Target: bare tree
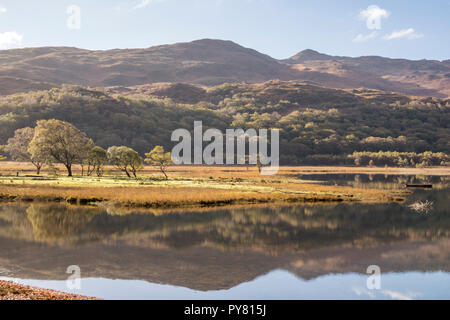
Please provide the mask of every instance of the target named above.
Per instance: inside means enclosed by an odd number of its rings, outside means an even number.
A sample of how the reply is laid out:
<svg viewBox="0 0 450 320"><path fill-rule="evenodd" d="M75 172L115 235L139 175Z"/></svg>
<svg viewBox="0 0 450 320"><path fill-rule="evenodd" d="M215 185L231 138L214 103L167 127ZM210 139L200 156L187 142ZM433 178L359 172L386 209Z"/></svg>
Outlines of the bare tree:
<svg viewBox="0 0 450 320"><path fill-rule="evenodd" d="M10 154L11 158L15 161L27 162L31 162L36 168L36 174L39 175L42 167L46 161L45 155L37 151L33 156L29 151L29 146L34 137L35 131L33 128L27 127L20 129L16 130L13 137L9 139L5 147L5 151Z"/></svg>

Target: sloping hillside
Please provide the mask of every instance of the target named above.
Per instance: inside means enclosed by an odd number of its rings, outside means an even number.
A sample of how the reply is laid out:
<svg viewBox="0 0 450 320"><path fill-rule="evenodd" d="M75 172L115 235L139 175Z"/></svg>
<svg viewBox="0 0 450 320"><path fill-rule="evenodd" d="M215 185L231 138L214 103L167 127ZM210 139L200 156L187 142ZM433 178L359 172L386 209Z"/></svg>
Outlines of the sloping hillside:
<svg viewBox="0 0 450 320"><path fill-rule="evenodd" d="M281 65L278 61L256 51L242 47L230 41L206 40L160 46L143 49L132 49L101 51L92 51L66 47L35 48L0 51L0 76L11 76L39 81L43 80L60 84L64 83L97 86L126 85L126 86L158 82L187 82L207 84L212 85L227 82L237 82L244 81L257 82L269 80L275 78L289 78L290 67Z"/></svg>
<svg viewBox="0 0 450 320"><path fill-rule="evenodd" d="M16 129L34 125L37 120L54 118L70 122L85 132L100 146L125 145L130 146L142 154L149 151L152 146L162 145L169 150L175 145L170 141L172 131L179 128L192 129L194 121L202 120L205 128L213 127L223 131L228 128L280 128L280 152L282 164L349 164L347 155L357 151L413 152L420 153L427 151L450 153L450 101L436 98L418 98L365 89L338 90L293 82L272 81L258 84L227 84L206 88L183 84L164 84L130 87L118 87L99 89L89 89L77 86L66 86L49 90L0 97L0 144L4 144ZM445 160L441 154L438 164Z"/></svg>
<svg viewBox="0 0 450 320"><path fill-rule="evenodd" d="M450 96L450 64L449 60L441 62L425 60L415 61L377 57L364 57L354 58L330 56L311 50L305 50L289 59L280 61L251 49L245 48L230 41L205 39L186 43L157 46L144 49L121 49L101 51L84 50L70 47L51 47L4 50L0 51L0 78L17 78L4 88L0 94L9 94L19 92L26 86L20 83L29 81L62 84L75 84L98 87L113 86L132 86L166 82L179 82L211 86L227 83L258 83L276 79L285 80L292 80L334 88L367 88L413 95L445 98ZM46 89L35 85L34 89Z"/></svg>
<svg viewBox="0 0 450 320"><path fill-rule="evenodd" d="M450 64L446 61L422 60L414 61L403 59L392 59L375 56L371 56L352 58L326 55L312 50L305 50L284 61L302 74L309 80L325 86L339 88L348 88L363 87L387 91L394 91L414 95L444 97L450 96Z"/></svg>

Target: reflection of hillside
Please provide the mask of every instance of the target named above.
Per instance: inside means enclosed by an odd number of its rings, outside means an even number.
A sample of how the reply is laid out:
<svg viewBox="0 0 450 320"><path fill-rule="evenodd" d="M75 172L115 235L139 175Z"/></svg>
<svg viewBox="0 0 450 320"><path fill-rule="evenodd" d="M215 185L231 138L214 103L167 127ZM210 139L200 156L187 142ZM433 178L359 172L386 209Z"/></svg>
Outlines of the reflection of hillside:
<svg viewBox="0 0 450 320"><path fill-rule="evenodd" d="M97 209L67 206L54 204L48 205L33 204L29 206L21 205L5 205L0 208L0 235L11 238L15 238L30 241L53 243L67 242L68 238L79 233L80 229L90 222L95 215L101 212Z"/></svg>
<svg viewBox="0 0 450 320"><path fill-rule="evenodd" d="M225 209L201 212L193 212L156 215L148 214L111 215L101 209L80 207L32 205L27 208L23 206L3 206L0 210L0 236L31 241L36 241L62 245L78 245L91 241L101 241L106 244L120 240L129 244L150 247L185 248L198 245L205 245L226 250L258 250L276 255L288 250L300 251L346 245L365 247L383 243L411 240L432 240L448 237L450 233L450 218L447 213L446 190L429 193L428 200L435 201L435 207L431 215L423 215L412 212L406 205L397 203L368 205L362 204L314 205Z"/></svg>
<svg viewBox="0 0 450 320"><path fill-rule="evenodd" d="M177 285L201 290L226 289L276 269L286 269L303 278L308 279L331 273L364 272L369 264L379 264L383 271L450 271L450 218L448 214L448 191L436 190L432 192L418 191L404 204L338 204L271 207L251 207L203 211L155 215L150 213L111 214L100 208L77 207L54 205L0 205L0 267L10 269L15 277L46 279L66 279L66 267L77 263L82 269L83 277L98 277L128 279L140 279L158 283ZM408 209L407 203L427 199L435 202L433 211L429 215L418 214Z"/></svg>
<svg viewBox="0 0 450 320"><path fill-rule="evenodd" d="M145 280L154 283L167 284L201 290L212 290L227 289L277 269L286 269L305 279L310 279L332 273L347 273L352 272L365 273L367 266L374 264L379 265L383 272L430 271L443 271L450 272L450 239L445 239L432 242L404 242L361 249L347 246L323 249L315 249L303 252L286 253L275 256L251 250L239 251L224 251L208 247L198 246L183 249L163 248L145 248L123 244L119 241L112 245L93 243L80 247L65 248L35 244L24 247L22 242L10 241L0 238L0 265L12 271L15 277L31 279L43 279L64 280L67 276L65 272L68 265L76 264L81 267L83 277L99 277L113 279ZM5 253L5 244L9 254Z"/></svg>

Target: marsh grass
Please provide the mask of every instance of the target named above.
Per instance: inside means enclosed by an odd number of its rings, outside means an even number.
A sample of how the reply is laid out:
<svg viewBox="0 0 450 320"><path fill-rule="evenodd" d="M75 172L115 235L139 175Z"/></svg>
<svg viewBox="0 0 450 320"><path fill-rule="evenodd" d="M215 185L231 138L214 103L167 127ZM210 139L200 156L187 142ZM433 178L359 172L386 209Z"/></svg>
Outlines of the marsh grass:
<svg viewBox="0 0 450 320"><path fill-rule="evenodd" d="M0 180L0 200L7 201L52 201L86 205L96 203L106 203L131 207L164 208L195 206L218 206L253 203L296 202L364 201L389 201L402 200L403 192L393 190L389 191L373 189L367 190L345 187L329 186L283 182L268 182L244 181L240 182L199 180L177 180L173 181L143 184L139 180L127 181L117 180L116 185L108 178L103 186L101 180L91 184L83 184L87 181L82 178L61 178L57 180L33 182L29 183L25 178L21 184L17 179L13 182Z"/></svg>
<svg viewBox="0 0 450 320"><path fill-rule="evenodd" d="M299 179L299 173L310 173L310 170L336 170L340 168L328 167L282 167L278 175L272 176L261 176L255 167L225 167L191 166L171 167L168 172L169 181L164 178L157 168L146 166L137 179L128 178L115 171L110 167L106 168L108 175L102 177L90 176L92 177L80 176L80 171L74 170L76 176L70 177L50 175L44 171L42 176L33 175L33 168L30 164L8 162L0 164L0 201L47 201L86 205L96 203L134 207L157 208L170 208L196 206L215 206L283 202L320 202L343 201L401 201L408 191L402 190L363 189L347 186L326 186ZM342 167L342 172L347 172L355 169Z"/></svg>

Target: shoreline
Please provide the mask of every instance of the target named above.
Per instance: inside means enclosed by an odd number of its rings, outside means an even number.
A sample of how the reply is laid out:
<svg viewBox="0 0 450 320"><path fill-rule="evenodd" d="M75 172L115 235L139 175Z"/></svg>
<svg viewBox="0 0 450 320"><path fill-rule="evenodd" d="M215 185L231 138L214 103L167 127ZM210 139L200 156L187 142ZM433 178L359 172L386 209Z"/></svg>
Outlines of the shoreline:
<svg viewBox="0 0 450 320"><path fill-rule="evenodd" d="M445 167L429 168L329 167L281 167L279 174L272 176L260 176L255 168L233 166L216 167L202 166L189 166L171 167L168 172L169 179L165 180L155 167L146 166L139 174L138 178L127 178L108 167L108 174L103 177L83 176L75 170L76 176L72 177L50 175L44 172L40 177L30 173L30 164L24 163L5 162L0 164L0 199L0 203L14 202L65 203L76 205L88 205L131 208L166 209L200 207L220 207L236 205L306 203L369 202L395 202L402 201L412 192L399 185L391 190L370 188L358 185L332 185L322 184L318 181L302 180L302 175L341 174L368 174L435 176L450 176L450 168Z"/></svg>
<svg viewBox="0 0 450 320"><path fill-rule="evenodd" d="M403 201L410 191L403 189L392 190L370 189L364 189L348 186L331 186L307 183L279 182L260 182L252 181L234 182L230 181L226 182L197 181L193 183L189 181L177 181L139 185L140 182L125 186L108 185L106 181L99 181L106 186L89 186L76 186L64 185L64 180L56 180L56 183L48 184L32 184L20 183L10 184L0 183L0 202L23 202L66 203L74 205L84 205L111 206L133 208L151 208L155 209L164 208L211 207L218 207L234 205L256 204L291 203L381 202L394 202ZM84 179L71 178L70 182Z"/></svg>
<svg viewBox="0 0 450 320"><path fill-rule="evenodd" d="M359 188L351 186L334 186L284 180L247 180L243 179L221 180L199 179L192 180L182 179L165 181L159 180L117 180L106 178L99 179L82 177L32 180L28 178L2 177L0 181L0 202L32 202L65 203L76 205L116 206L131 208L148 208L152 209L196 207L212 207L249 204L289 203L361 202L392 202L403 201L410 191L405 189L388 190Z"/></svg>
<svg viewBox="0 0 450 320"><path fill-rule="evenodd" d="M101 300L101 299L74 294L72 294L54 290L35 287L16 283L16 282L0 280L0 300Z"/></svg>

